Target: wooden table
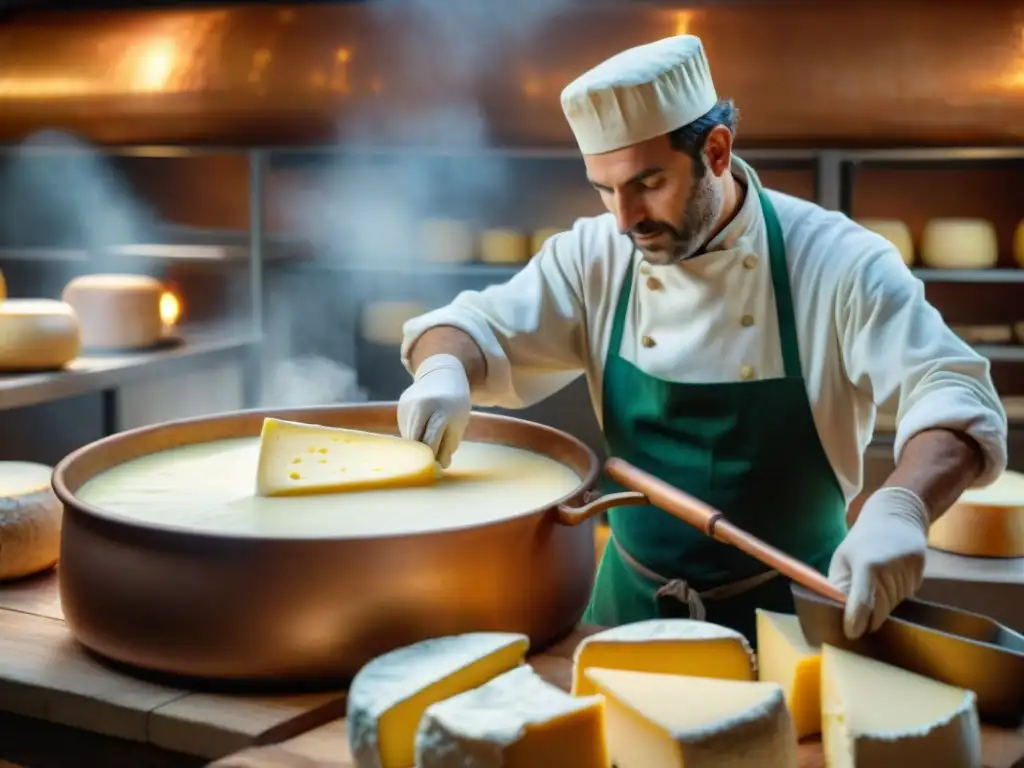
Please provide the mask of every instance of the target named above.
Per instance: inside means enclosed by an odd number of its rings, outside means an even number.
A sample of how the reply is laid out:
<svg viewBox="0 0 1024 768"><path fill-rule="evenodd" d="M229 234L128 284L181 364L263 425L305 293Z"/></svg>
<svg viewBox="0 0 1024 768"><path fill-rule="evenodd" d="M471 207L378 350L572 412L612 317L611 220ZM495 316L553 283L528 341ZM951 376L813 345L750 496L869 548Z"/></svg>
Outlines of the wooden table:
<svg viewBox="0 0 1024 768"><path fill-rule="evenodd" d="M102 765L106 768L182 768L209 764L221 768L355 768L348 750L344 719L345 692L281 696L240 696L195 692L153 683L116 671L87 654L74 642L63 620L54 574L0 586L0 768L7 762L32 768ZM571 657L578 642L597 628L581 627L561 642L528 660L546 680L567 690L571 683ZM985 767L1015 768L1015 762L1024 759L1024 734L986 727L984 737ZM819 742L801 744L800 768L818 768L824 765Z"/></svg>

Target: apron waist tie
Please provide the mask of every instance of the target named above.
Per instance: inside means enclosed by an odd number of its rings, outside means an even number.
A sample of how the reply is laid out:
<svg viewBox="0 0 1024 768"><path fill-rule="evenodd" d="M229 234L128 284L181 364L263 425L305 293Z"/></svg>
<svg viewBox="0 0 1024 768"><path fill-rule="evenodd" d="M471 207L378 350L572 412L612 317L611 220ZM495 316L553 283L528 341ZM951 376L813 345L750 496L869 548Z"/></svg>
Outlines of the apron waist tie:
<svg viewBox="0 0 1024 768"><path fill-rule="evenodd" d="M629 567L642 576L660 585L654 597L668 597L688 605L690 618L700 621L706 620L706 611L703 599L724 599L740 595L771 580L779 575L778 571L772 570L701 592L691 588L685 580L677 579L668 579L649 569L628 553L613 534L610 538L614 544L618 554Z"/></svg>

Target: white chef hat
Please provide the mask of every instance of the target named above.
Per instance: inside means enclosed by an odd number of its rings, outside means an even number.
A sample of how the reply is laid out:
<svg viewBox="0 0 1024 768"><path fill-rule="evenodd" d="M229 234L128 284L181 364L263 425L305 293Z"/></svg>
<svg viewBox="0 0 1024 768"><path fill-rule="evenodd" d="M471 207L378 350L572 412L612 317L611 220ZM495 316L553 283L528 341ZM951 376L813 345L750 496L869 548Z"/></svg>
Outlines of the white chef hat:
<svg viewBox="0 0 1024 768"><path fill-rule="evenodd" d="M690 123L710 111L718 101L706 55L700 39L696 36L682 35L627 49L596 66L566 86L561 95L563 110L583 154L605 153L668 133Z"/></svg>

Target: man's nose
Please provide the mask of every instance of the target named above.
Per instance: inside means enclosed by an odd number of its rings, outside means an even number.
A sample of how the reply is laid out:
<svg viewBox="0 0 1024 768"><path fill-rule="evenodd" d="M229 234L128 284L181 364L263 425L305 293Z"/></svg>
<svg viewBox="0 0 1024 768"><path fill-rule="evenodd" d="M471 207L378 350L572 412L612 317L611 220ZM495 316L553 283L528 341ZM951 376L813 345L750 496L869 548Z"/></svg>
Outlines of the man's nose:
<svg viewBox="0 0 1024 768"><path fill-rule="evenodd" d="M646 218L643 208L633 195L617 193L614 198L612 211L615 216L620 232L627 233L635 226Z"/></svg>

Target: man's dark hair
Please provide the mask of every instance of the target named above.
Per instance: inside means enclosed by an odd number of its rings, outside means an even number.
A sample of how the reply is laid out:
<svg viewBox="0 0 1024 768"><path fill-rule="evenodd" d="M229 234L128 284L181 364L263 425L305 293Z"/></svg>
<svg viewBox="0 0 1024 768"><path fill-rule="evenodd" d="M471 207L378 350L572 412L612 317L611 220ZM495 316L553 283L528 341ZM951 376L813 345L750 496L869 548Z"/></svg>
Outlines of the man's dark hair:
<svg viewBox="0 0 1024 768"><path fill-rule="evenodd" d="M670 143L673 149L690 155L694 162L694 173L695 179L701 178L706 170L702 155L703 150L708 134L719 125L727 127L734 135L739 117L739 112L732 99L718 101L714 107L698 119L669 133Z"/></svg>

